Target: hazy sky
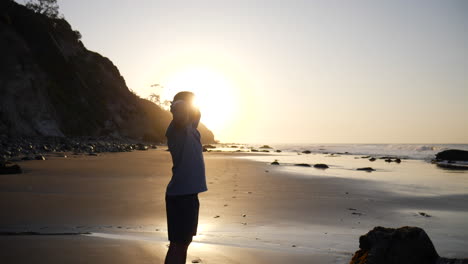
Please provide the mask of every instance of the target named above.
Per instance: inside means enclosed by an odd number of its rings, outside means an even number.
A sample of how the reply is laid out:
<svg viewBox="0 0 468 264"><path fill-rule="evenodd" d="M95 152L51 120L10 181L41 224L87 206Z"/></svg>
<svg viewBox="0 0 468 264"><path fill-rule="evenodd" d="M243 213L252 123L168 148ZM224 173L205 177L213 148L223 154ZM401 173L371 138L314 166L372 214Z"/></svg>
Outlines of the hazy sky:
<svg viewBox="0 0 468 264"><path fill-rule="evenodd" d="M60 10L73 27L81 32L85 46L111 59L125 78L129 87L143 97L156 90L169 98L178 89L194 90L198 95L206 124L213 129L217 138L223 141L268 143L291 142L328 143L468 143L468 1L435 0L341 1L326 0L320 1L241 1L199 0L195 1L117 0L59 0ZM150 89L152 83L161 83L166 91Z"/></svg>

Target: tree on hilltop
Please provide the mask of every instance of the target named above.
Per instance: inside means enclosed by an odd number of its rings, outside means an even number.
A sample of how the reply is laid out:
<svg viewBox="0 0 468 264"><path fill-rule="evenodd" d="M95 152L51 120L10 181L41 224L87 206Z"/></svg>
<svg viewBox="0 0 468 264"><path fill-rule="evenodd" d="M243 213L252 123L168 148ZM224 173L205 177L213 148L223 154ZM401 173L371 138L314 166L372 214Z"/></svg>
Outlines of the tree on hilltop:
<svg viewBox="0 0 468 264"><path fill-rule="evenodd" d="M166 110L168 110L170 107L171 102L168 100L161 101L161 95L158 93L151 93L148 98L148 100L149 100L162 108ZM162 89L164 88L162 85L158 84L152 84L151 87L154 88L158 89Z"/></svg>
<svg viewBox="0 0 468 264"><path fill-rule="evenodd" d="M50 18L56 19L59 18L59 7L57 1L58 0L29 0L26 4L25 6L30 9L37 13L43 14L44 15Z"/></svg>

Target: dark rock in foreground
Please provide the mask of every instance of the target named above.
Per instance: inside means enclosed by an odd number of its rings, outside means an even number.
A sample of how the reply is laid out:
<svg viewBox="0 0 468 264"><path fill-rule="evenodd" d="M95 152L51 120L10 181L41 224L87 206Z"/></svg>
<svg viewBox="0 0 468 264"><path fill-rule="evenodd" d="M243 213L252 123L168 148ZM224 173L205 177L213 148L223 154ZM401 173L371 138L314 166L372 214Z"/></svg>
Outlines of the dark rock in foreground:
<svg viewBox="0 0 468 264"><path fill-rule="evenodd" d="M278 161L276 160L272 162L271 165L280 165Z"/></svg>
<svg viewBox="0 0 468 264"><path fill-rule="evenodd" d="M326 169L330 167L329 166L325 164L322 164L318 163L320 164L316 164L315 163L314 168L322 169Z"/></svg>
<svg viewBox="0 0 468 264"><path fill-rule="evenodd" d="M306 150L301 152L304 154L311 154L311 151L310 150Z"/></svg>
<svg viewBox="0 0 468 264"><path fill-rule="evenodd" d="M468 264L468 259L461 260L440 258L431 240L423 229L416 227L409 227L407 226L396 229L392 228L376 227L365 235L361 236L359 240L361 250L357 250L349 264L446 264L451 263Z"/></svg>
<svg viewBox="0 0 468 264"><path fill-rule="evenodd" d="M450 149L452 150L447 150L440 152L436 154L436 160L440 160L457 161L468 161L468 151L462 150Z"/></svg>
<svg viewBox="0 0 468 264"><path fill-rule="evenodd" d="M0 174L15 174L22 173L22 170L20 166L16 164L9 162L0 161Z"/></svg>

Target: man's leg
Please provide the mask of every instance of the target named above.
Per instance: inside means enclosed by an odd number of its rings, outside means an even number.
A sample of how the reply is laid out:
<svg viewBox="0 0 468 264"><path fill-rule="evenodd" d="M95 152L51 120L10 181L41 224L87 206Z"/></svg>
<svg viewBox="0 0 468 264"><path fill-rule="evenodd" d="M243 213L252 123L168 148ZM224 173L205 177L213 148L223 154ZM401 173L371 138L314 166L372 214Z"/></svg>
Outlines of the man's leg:
<svg viewBox="0 0 468 264"><path fill-rule="evenodd" d="M167 264L185 264L186 261L188 248L190 244L190 242L186 243L175 242L171 242L169 246L169 249L167 253L166 258L164 263Z"/></svg>

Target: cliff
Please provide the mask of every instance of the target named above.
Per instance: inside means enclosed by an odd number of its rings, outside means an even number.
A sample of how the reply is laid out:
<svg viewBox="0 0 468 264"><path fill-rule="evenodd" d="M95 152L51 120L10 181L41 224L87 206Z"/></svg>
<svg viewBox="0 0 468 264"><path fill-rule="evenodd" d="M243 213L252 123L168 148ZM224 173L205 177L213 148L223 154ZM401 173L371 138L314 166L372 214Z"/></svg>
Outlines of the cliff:
<svg viewBox="0 0 468 264"><path fill-rule="evenodd" d="M63 19L54 19L38 14L15 2L2 0L0 6L0 135L12 137L56 136L60 137L91 136L110 136L118 138L128 138L158 142L165 142L164 132L171 119L171 114L148 100L140 98L130 91L116 66L109 59L87 49L80 40L80 35ZM213 133L202 124L199 128L204 143L214 142Z"/></svg>

